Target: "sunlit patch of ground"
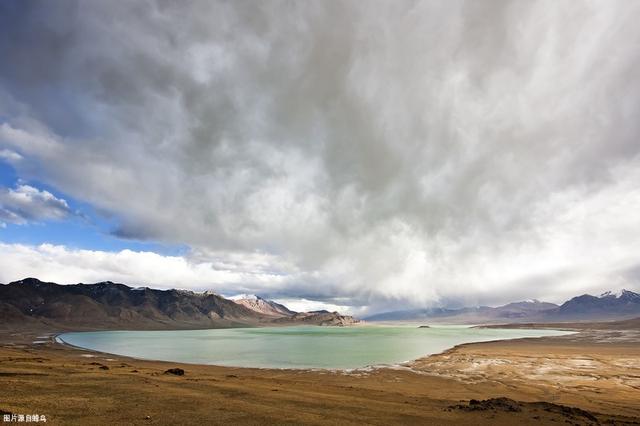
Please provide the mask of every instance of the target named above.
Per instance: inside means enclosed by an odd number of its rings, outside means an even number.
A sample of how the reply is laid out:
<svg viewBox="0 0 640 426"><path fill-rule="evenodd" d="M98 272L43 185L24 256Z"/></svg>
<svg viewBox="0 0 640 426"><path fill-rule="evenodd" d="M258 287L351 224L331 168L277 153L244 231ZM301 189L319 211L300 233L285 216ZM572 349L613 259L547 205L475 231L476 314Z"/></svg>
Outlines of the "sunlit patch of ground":
<svg viewBox="0 0 640 426"><path fill-rule="evenodd" d="M631 413L640 412L640 332L626 331L588 331L573 335L544 339L544 346L532 338L509 342L464 345L442 354L418 360L412 363L411 367L425 374L456 379L468 383L499 383L508 386L530 389L532 395L568 395L579 396L586 401L597 400L605 405Z"/></svg>

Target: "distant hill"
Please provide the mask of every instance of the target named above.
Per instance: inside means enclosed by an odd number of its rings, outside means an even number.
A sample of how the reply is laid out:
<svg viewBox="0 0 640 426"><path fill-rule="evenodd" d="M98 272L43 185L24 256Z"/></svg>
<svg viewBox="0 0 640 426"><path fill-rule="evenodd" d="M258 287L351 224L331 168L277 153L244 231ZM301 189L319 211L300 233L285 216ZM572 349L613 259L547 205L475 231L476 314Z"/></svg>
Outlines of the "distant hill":
<svg viewBox="0 0 640 426"><path fill-rule="evenodd" d="M553 303L541 302L536 300L510 303L504 306L494 307L484 306L455 309L438 308L424 309L402 310L383 313L367 317L365 320L370 321L402 321L431 320L436 319L442 322L466 322L471 323L481 321L502 321L509 320L516 321L520 319L528 318L541 312L559 307Z"/></svg>
<svg viewBox="0 0 640 426"><path fill-rule="evenodd" d="M309 313L285 315L281 317L265 314L210 292L201 293L179 290L158 290L147 288L135 288L111 282L88 284L61 285L28 278L8 284L0 284L0 327L17 328L21 326L44 326L60 330L75 329L175 329L231 327L269 325L288 325L303 324L334 325L326 315ZM353 318L331 313L336 326L358 322ZM276 304L275 309L292 312L283 306Z"/></svg>
<svg viewBox="0 0 640 426"><path fill-rule="evenodd" d="M229 299L251 310L264 315L280 318L281 317L292 317L296 312L290 310L285 306L258 296L254 295L241 294L236 296L230 297Z"/></svg>
<svg viewBox="0 0 640 426"><path fill-rule="evenodd" d="M323 310L321 311L317 311L296 313L290 317L281 318L274 320L274 323L283 324L289 323L314 325L331 326L348 326L361 322L355 319L351 316L346 315L342 315L337 312L331 312Z"/></svg>
<svg viewBox="0 0 640 426"><path fill-rule="evenodd" d="M237 296L232 297L229 299L262 315L273 318L272 323L277 324L300 324L311 325L334 326L346 326L355 324L361 322L347 315L342 315L337 312L330 312L326 310L322 310L306 312L297 312L290 310L283 305L270 300L265 299L259 296L242 294Z"/></svg>
<svg viewBox="0 0 640 426"><path fill-rule="evenodd" d="M497 324L477 326L477 328L490 328L533 329L538 329L559 328L581 330L640 330L640 317L616 321L607 321L599 322L591 321L569 322L568 321L562 322L527 323L521 323Z"/></svg>
<svg viewBox="0 0 640 426"><path fill-rule="evenodd" d="M619 320L628 319L640 316L640 294L627 290L623 290L617 293L607 292L599 296L585 295L575 297L560 305L534 300L510 303L499 307L491 307L485 306L456 309L439 308L402 310L382 313L366 317L366 321L420 321L429 320L433 322L447 323L473 323L532 322L571 321L592 321Z"/></svg>

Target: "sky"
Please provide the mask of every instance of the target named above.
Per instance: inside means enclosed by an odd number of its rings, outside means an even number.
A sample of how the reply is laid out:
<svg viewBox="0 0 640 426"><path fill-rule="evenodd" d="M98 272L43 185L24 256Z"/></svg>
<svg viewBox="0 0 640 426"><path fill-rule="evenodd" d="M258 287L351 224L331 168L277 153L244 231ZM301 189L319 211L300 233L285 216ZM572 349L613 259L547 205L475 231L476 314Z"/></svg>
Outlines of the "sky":
<svg viewBox="0 0 640 426"><path fill-rule="evenodd" d="M0 283L31 276L62 283L110 281L161 288L210 289L221 294L254 293L303 309L328 308L358 314L413 307L492 305L531 298L559 302L579 294L623 288L638 289L640 276L640 70L640 2L562 1L236 1L5 1L0 7Z"/></svg>

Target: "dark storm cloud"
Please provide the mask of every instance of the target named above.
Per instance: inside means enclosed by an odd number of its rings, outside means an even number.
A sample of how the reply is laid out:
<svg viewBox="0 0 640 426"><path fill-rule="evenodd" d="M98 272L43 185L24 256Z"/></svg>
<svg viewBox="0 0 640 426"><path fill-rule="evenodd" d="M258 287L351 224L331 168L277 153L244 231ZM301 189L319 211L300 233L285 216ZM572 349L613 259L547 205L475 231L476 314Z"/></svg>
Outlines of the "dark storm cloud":
<svg viewBox="0 0 640 426"><path fill-rule="evenodd" d="M635 23L640 7L634 3L457 1L449 2L103 2L3 2L0 17L2 66L0 70L0 147L24 157L17 165L22 176L42 179L123 219L119 235L189 244L196 252L267 253L286 265L292 277L267 290L277 294L331 299L346 297L358 304L435 303L442 298L465 297L472 301L569 294L577 289L598 287L635 262L637 243L638 221L628 213L640 203L637 190L640 93L633 71L640 67L640 29ZM610 243L621 250L603 250Z"/></svg>

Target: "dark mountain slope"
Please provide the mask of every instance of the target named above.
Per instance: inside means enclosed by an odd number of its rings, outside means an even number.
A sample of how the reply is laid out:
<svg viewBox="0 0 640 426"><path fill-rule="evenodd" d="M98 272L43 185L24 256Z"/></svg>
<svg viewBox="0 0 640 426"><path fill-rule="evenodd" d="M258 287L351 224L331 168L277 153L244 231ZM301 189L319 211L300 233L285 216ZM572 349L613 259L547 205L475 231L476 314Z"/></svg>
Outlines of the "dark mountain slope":
<svg viewBox="0 0 640 426"><path fill-rule="evenodd" d="M627 290L622 290L618 295L608 291L598 297L587 294L575 297L564 303L558 308L548 312L546 316L550 319L573 320L581 320L620 319L636 317L640 315L640 294Z"/></svg>
<svg viewBox="0 0 640 426"><path fill-rule="evenodd" d="M178 290L158 290L147 288L134 288L111 282L88 284L62 285L40 281L34 278L29 278L0 286L0 327L16 329L22 326L40 325L60 330L73 329L176 329L235 327L243 326L308 324L319 325L340 325L357 322L352 318L333 313L321 315L304 313L289 316L276 323L273 315L266 315L210 292L200 293Z"/></svg>
<svg viewBox="0 0 640 426"><path fill-rule="evenodd" d="M253 311L214 294L204 294L175 290L134 289L122 284L107 282L92 284L60 285L53 283L46 283L33 278L23 280L0 286L0 318L4 324L26 321L37 321L53 326L97 328L112 328L116 327L142 329L234 326L259 323L263 318Z"/></svg>

